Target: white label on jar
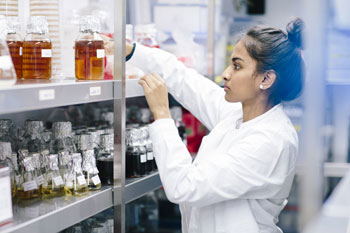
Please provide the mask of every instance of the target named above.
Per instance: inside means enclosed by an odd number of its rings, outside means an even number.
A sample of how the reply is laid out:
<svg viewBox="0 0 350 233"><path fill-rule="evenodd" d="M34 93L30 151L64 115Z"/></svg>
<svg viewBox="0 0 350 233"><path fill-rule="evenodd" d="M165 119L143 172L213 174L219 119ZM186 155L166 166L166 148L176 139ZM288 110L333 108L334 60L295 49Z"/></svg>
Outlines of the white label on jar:
<svg viewBox="0 0 350 233"><path fill-rule="evenodd" d="M36 178L37 185L42 185L44 181L44 179L42 175L37 177Z"/></svg>
<svg viewBox="0 0 350 233"><path fill-rule="evenodd" d="M61 176L58 176L54 178L53 177L54 183L56 186L59 186L64 184L63 180Z"/></svg>
<svg viewBox="0 0 350 233"><path fill-rule="evenodd" d="M142 154L141 156L140 154L140 161L141 163L145 163L147 160L147 155L146 154Z"/></svg>
<svg viewBox="0 0 350 233"><path fill-rule="evenodd" d="M85 185L86 184L86 180L84 176L81 176L77 177L77 178L79 186L80 185Z"/></svg>
<svg viewBox="0 0 350 233"><path fill-rule="evenodd" d="M34 180L30 181L29 181L22 184L22 186L24 190L24 191L28 191L33 190L38 188L37 185L36 181Z"/></svg>
<svg viewBox="0 0 350 233"><path fill-rule="evenodd" d="M7 71L12 69L13 64L10 56L0 56L0 60L1 68L3 71Z"/></svg>
<svg viewBox="0 0 350 233"><path fill-rule="evenodd" d="M98 175L95 175L95 176L91 178L94 185L97 185L101 183L100 179Z"/></svg>
<svg viewBox="0 0 350 233"><path fill-rule="evenodd" d="M41 57L44 58L51 58L52 56L52 50L50 49L42 49L41 52Z"/></svg>
<svg viewBox="0 0 350 233"><path fill-rule="evenodd" d="M153 157L153 152L148 152L147 155L147 160L153 160L154 156Z"/></svg>
<svg viewBox="0 0 350 233"><path fill-rule="evenodd" d="M90 96L97 96L101 95L101 87L99 86L95 86L97 87L90 87Z"/></svg>
<svg viewBox="0 0 350 233"><path fill-rule="evenodd" d="M71 188L73 187L73 182L72 181L69 181L66 183L66 187Z"/></svg>
<svg viewBox="0 0 350 233"><path fill-rule="evenodd" d="M39 101L41 101L54 100L55 98L55 90L53 89L46 89L42 90L39 90Z"/></svg>
<svg viewBox="0 0 350 233"><path fill-rule="evenodd" d="M21 46L19 50L19 55L22 56L23 52L23 48Z"/></svg>
<svg viewBox="0 0 350 233"><path fill-rule="evenodd" d="M12 219L13 215L12 208L11 187L10 177L8 176L4 177L1 177L0 180L0 191L1 189L0 196L0 201L1 205L0 212L0 223L7 220Z"/></svg>
<svg viewBox="0 0 350 233"><path fill-rule="evenodd" d="M105 56L105 50L103 49L97 49L97 58L104 58Z"/></svg>

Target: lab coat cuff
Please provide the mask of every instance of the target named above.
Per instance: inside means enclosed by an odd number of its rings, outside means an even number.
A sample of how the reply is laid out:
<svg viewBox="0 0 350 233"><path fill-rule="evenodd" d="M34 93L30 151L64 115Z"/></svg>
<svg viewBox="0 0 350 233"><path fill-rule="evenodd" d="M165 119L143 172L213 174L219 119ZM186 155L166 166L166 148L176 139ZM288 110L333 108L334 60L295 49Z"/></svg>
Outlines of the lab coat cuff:
<svg viewBox="0 0 350 233"><path fill-rule="evenodd" d="M151 138L153 143L162 142L160 141L164 140L164 134L169 135L173 134L178 135L178 131L175 125L175 123L173 119L171 118L166 118L164 119L159 119L155 121L150 125L149 129Z"/></svg>

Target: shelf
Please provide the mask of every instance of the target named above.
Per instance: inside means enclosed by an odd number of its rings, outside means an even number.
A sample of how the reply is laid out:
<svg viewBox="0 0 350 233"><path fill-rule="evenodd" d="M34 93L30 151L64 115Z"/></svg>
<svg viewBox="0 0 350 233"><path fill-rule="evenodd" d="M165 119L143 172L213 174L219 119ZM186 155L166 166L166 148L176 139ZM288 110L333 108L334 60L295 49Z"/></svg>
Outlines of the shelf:
<svg viewBox="0 0 350 233"><path fill-rule="evenodd" d="M104 185L100 190L92 192L82 197L60 197L37 202L25 207L14 206L14 220L10 223L0 227L0 232L5 233L9 232L24 233L32 232L43 233L58 232L104 210L113 206L112 193L112 188Z"/></svg>
<svg viewBox="0 0 350 233"><path fill-rule="evenodd" d="M140 197L149 192L157 189L161 187L162 186L158 171L154 173L149 175L145 177L139 178L130 178L126 179L125 193L124 197L125 203L131 202L132 201Z"/></svg>
<svg viewBox="0 0 350 233"><path fill-rule="evenodd" d="M99 101L112 100L114 96L113 87L114 80L84 81L79 81L72 78L71 79L67 79L61 80L30 80L18 81L13 87L4 88L0 90L0 114L4 114L18 112L65 106Z"/></svg>

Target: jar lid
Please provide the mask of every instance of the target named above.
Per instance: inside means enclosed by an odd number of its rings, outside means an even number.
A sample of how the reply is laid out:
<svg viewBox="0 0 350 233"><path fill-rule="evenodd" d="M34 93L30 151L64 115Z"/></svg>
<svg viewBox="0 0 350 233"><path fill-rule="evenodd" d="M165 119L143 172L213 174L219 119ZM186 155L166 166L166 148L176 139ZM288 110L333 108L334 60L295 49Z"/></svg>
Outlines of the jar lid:
<svg viewBox="0 0 350 233"><path fill-rule="evenodd" d="M6 158L10 158L12 153L11 144L10 142L0 142L0 160L5 160Z"/></svg>
<svg viewBox="0 0 350 233"><path fill-rule="evenodd" d="M28 21L27 28L27 33L31 33L42 34L48 33L48 23L45 16L30 16Z"/></svg>
<svg viewBox="0 0 350 233"><path fill-rule="evenodd" d="M8 16L7 18L6 16L7 32L9 34L19 33L21 30L21 25L19 21L19 18L18 17Z"/></svg>
<svg viewBox="0 0 350 233"><path fill-rule="evenodd" d="M32 136L39 136L43 131L43 123L42 121L28 120L25 123L25 128L27 133Z"/></svg>
<svg viewBox="0 0 350 233"><path fill-rule="evenodd" d="M54 136L56 139L59 138L64 138L69 137L71 136L72 128L71 122L54 122L53 124L53 128Z"/></svg>
<svg viewBox="0 0 350 233"><path fill-rule="evenodd" d="M89 31L92 32L97 32L99 33L101 29L100 23L99 19L95 16L91 15L86 15L88 16L82 16L80 20L80 31L83 32Z"/></svg>

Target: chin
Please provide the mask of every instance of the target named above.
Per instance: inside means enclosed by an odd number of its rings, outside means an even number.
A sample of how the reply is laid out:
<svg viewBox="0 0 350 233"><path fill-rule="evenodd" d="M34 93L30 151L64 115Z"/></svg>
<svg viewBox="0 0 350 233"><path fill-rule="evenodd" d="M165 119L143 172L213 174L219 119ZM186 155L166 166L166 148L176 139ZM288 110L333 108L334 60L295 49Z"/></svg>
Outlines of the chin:
<svg viewBox="0 0 350 233"><path fill-rule="evenodd" d="M239 100L235 100L235 99L231 97L226 93L225 96L225 100L230 103L234 103L241 102Z"/></svg>

